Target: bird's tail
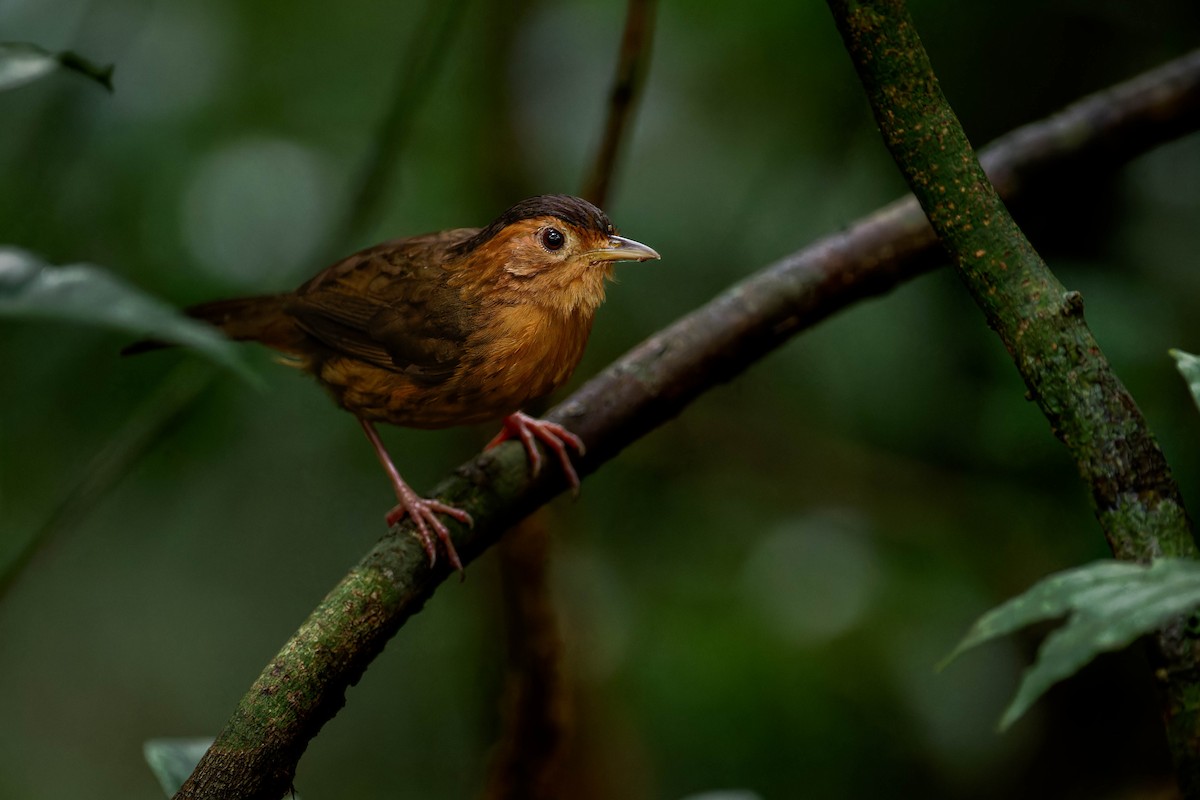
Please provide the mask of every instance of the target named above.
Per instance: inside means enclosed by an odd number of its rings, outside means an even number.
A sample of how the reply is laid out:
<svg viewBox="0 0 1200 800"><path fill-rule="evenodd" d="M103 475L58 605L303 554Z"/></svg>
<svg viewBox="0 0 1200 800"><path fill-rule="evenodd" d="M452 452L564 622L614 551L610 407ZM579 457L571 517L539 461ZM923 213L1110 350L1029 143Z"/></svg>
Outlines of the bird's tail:
<svg viewBox="0 0 1200 800"><path fill-rule="evenodd" d="M220 329L228 337L237 340L255 340L286 352L290 349L287 344L297 336L292 320L284 312L285 294L238 298L209 302L186 308L184 313L193 318L209 323ZM121 355L131 355L171 346L169 343L151 339L137 342L122 349Z"/></svg>
<svg viewBox="0 0 1200 800"><path fill-rule="evenodd" d="M193 306L184 310L188 316L207 322L219 328L230 338L237 340L265 340L270 330L282 317L285 295L277 294L214 301Z"/></svg>

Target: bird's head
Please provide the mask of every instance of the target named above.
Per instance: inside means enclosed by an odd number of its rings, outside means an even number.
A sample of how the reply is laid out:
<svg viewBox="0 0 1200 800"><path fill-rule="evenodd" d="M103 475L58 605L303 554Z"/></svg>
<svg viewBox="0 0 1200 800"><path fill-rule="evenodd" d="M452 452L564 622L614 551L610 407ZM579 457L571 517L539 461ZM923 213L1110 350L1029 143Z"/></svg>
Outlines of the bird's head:
<svg viewBox="0 0 1200 800"><path fill-rule="evenodd" d="M566 195L546 195L528 199L514 206L462 245L460 255L464 260L465 272L511 298L554 307L566 313L582 310L589 315L604 300L604 281L611 276L613 263L619 261L643 261L661 258L657 252L644 244L619 236L614 225L602 211L587 201Z"/></svg>

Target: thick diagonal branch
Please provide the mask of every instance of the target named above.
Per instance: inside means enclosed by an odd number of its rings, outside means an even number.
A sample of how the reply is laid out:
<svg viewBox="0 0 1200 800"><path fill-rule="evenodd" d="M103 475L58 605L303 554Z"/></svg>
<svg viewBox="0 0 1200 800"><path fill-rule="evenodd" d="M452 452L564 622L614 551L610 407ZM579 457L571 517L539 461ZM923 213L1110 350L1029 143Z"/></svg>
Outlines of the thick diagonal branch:
<svg viewBox="0 0 1200 800"><path fill-rule="evenodd" d="M936 240L915 200L907 198L764 269L647 340L580 389L551 415L582 436L590 448L579 469L586 475L641 436L670 419L706 389L735 376L800 331L859 300L885 292L938 264ZM409 616L416 613L448 572L430 570L420 544L404 532L383 538L330 593L261 674L177 798L220 798L230 796L276 800L288 790L299 758L310 741L343 704L345 693ZM991 147L984 159L996 173L1000 190L1014 198L1032 188L1050 167L1069 165L1102 171L1200 126L1200 52L1090 98L1045 121L1017 130ZM467 562L475 558L510 524L566 488L548 470L531 485L521 448L504 446L465 465L438 489L443 498L470 510L477 522L474 530L455 530L458 550Z"/></svg>

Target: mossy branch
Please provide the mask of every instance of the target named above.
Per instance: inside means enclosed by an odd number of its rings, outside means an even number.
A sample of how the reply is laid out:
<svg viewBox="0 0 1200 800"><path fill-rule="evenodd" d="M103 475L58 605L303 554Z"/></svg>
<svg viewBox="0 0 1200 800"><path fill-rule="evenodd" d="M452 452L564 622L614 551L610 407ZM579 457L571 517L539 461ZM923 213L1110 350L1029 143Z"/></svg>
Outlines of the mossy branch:
<svg viewBox="0 0 1200 800"><path fill-rule="evenodd" d="M883 293L939 264L936 240L914 199L906 198L762 270L647 340L585 385L550 415L579 433L590 446L579 472L586 476L638 438L673 417L705 390L733 377L799 332L859 300ZM384 537L331 592L260 675L177 798L279 798L288 792L299 759L309 742L342 705L347 688L358 681L369 662L450 573L443 565L433 570L406 526ZM1053 167L1069 166L1105 170L1200 126L1200 51L1082 102L1047 120L1020 129L991 146L987 160L1013 198L1032 189L1044 190L1037 180ZM454 531L458 551L468 563L490 546L505 528L565 488L548 469L534 485L528 482L526 461L519 446L503 446L468 463L437 492L475 515L475 529Z"/></svg>
<svg viewBox="0 0 1200 800"><path fill-rule="evenodd" d="M966 287L1009 352L1030 393L1076 461L1081 475L1090 487L1095 513L1116 557L1142 562L1163 556L1196 557L1197 551L1179 489L1139 409L1112 369L1084 321L1083 299L1060 283L1018 227L983 170L957 118L945 98L903 0L827 0L866 92L885 142ZM1200 796L1200 684L1195 683L1198 652L1175 624L1157 638L1169 736L1187 796Z"/></svg>

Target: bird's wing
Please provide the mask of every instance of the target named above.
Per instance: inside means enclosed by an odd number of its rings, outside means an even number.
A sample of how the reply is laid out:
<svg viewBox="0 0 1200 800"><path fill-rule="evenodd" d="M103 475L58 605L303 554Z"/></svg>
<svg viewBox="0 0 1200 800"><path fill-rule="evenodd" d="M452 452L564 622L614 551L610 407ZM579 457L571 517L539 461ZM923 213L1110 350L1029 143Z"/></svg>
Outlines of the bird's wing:
<svg viewBox="0 0 1200 800"><path fill-rule="evenodd" d="M419 383L436 384L449 378L459 363L469 328L471 312L457 291L447 285L447 273L442 267L444 234L395 242L373 248L345 259L314 278L288 299L285 308L301 329L335 352L387 369L405 373Z"/></svg>

